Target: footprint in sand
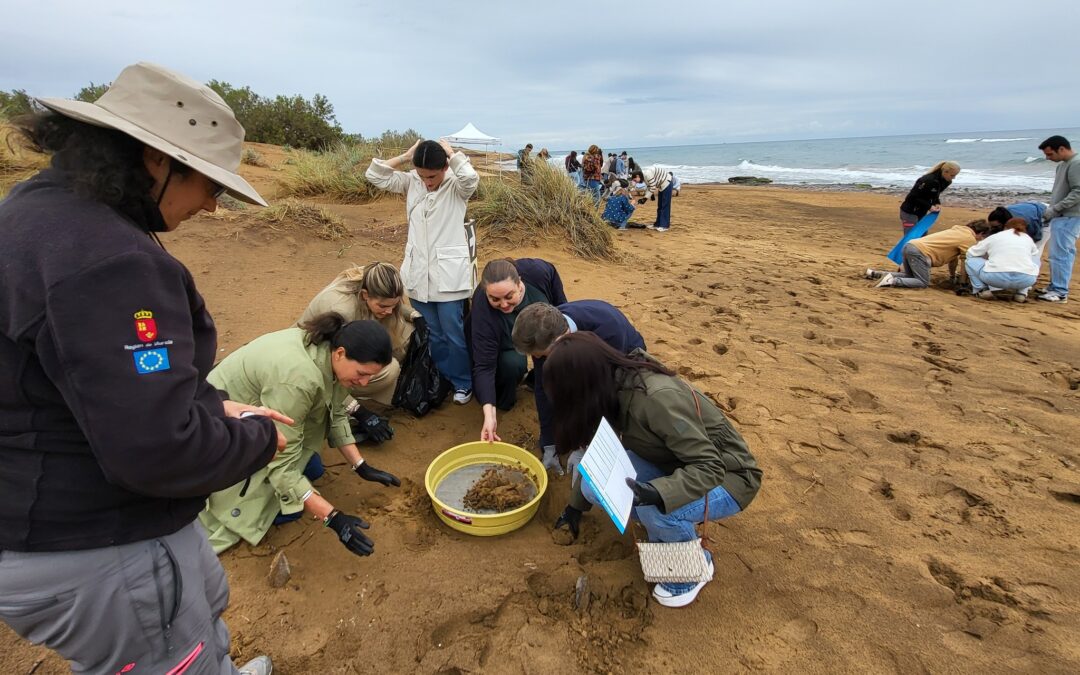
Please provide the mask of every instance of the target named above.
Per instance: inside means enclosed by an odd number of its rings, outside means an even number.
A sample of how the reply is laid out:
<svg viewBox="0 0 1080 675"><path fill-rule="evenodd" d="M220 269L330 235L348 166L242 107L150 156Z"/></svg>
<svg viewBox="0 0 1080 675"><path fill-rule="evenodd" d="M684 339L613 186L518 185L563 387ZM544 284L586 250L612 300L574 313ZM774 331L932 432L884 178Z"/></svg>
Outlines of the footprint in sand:
<svg viewBox="0 0 1080 675"><path fill-rule="evenodd" d="M874 549L878 548L870 534L863 530L842 531L830 528L815 528L807 530L802 530L799 534L810 543L821 548L832 549L842 548L850 546Z"/></svg>
<svg viewBox="0 0 1080 675"><path fill-rule="evenodd" d="M746 647L740 647L740 663L748 669L776 671L782 668L798 656L804 645L818 633L818 624L809 618L799 617L789 621L775 631L761 637L752 638Z"/></svg>
<svg viewBox="0 0 1080 675"><path fill-rule="evenodd" d="M885 502L892 516L898 520L906 523L912 519L912 515L909 509L896 501L895 489L892 483L884 478L882 478L873 484L870 490L871 494Z"/></svg>
<svg viewBox="0 0 1080 675"><path fill-rule="evenodd" d="M988 534L1001 537L1010 537L1022 531L1008 520L1003 511L988 500L953 483L943 481L936 484L931 494L926 497L937 502L937 507L930 517L955 525L967 526Z"/></svg>
<svg viewBox="0 0 1080 675"><path fill-rule="evenodd" d="M727 345L721 343L717 343L712 346L713 351L718 355L722 356L728 353L729 349Z"/></svg>

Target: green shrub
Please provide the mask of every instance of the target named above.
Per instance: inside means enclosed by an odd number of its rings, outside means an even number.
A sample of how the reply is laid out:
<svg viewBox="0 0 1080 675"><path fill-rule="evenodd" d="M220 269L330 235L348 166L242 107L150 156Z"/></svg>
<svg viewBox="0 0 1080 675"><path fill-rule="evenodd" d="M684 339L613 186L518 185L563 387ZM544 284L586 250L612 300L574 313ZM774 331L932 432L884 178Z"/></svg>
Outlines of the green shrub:
<svg viewBox="0 0 1080 675"><path fill-rule="evenodd" d="M285 174L278 180L280 196L305 198L317 196L333 202L355 204L372 202L379 198L383 193L364 178L364 173L373 156L368 146L342 143L331 150L319 153L295 150L285 164Z"/></svg>
<svg viewBox="0 0 1080 675"><path fill-rule="evenodd" d="M21 115L27 114L33 111L33 105L31 97L23 89L16 89L9 92L0 91L0 118L7 119L12 119Z"/></svg>
<svg viewBox="0 0 1080 675"><path fill-rule="evenodd" d="M259 153L254 149L249 147L245 147L242 153L242 163L259 167L267 167L268 165L260 153Z"/></svg>
<svg viewBox="0 0 1080 675"><path fill-rule="evenodd" d="M481 179L480 187L469 208L469 214L483 231L479 238L503 239L514 245L532 245L540 239L566 241L575 254L588 259L614 259L616 255L610 226L603 222L590 194L579 189L563 171L544 163L536 163L530 182L524 184L514 178L486 177Z"/></svg>
<svg viewBox="0 0 1080 675"><path fill-rule="evenodd" d="M310 101L299 95L268 98L260 96L247 87L237 88L225 82L211 80L207 85L219 94L232 109L245 129L248 141L290 146L312 150L326 149L343 140L344 135L336 119L333 106L325 96L316 93Z"/></svg>
<svg viewBox="0 0 1080 675"><path fill-rule="evenodd" d="M112 84L94 84L92 81L88 86L84 87L74 96L75 100L92 103L98 100L109 88Z"/></svg>

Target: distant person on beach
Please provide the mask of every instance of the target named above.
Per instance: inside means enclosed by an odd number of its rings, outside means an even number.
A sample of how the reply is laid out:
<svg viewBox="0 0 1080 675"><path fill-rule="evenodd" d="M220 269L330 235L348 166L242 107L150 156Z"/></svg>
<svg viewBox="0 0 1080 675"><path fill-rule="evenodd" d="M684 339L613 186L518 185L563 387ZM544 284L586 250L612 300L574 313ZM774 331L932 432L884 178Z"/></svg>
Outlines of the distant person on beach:
<svg viewBox="0 0 1080 675"><path fill-rule="evenodd" d="M930 284L931 268L947 265L951 280L956 284L958 263L968 249L986 237L991 226L984 220L977 220L909 241L902 249L903 263L900 271L890 272L870 269L866 270L866 277L872 279L881 278L876 287L925 288Z"/></svg>
<svg viewBox="0 0 1080 675"><path fill-rule="evenodd" d="M670 229L671 217L671 204L674 176L670 170L658 165L655 165L631 175L631 180L646 184L646 190L643 196L638 199L638 204L643 204L650 199L656 200L658 196L656 221L647 228L660 232L666 232Z"/></svg>
<svg viewBox="0 0 1080 675"><path fill-rule="evenodd" d="M681 189L681 181L677 175L673 174L672 181L672 197L678 197L680 193Z"/></svg>
<svg viewBox="0 0 1080 675"><path fill-rule="evenodd" d="M537 161L541 162L546 163L550 160L550 154L547 148L541 148L537 155Z"/></svg>
<svg viewBox="0 0 1080 675"><path fill-rule="evenodd" d="M610 224L618 230L626 230L629 221L633 214L636 207L628 196L627 190L620 185L616 185L608 198L602 215L602 219Z"/></svg>
<svg viewBox="0 0 1080 675"><path fill-rule="evenodd" d="M543 368L545 360L555 342L566 335L586 331L594 334L620 353L627 354L637 349L645 350L644 339L621 311L609 303L599 300L578 300L556 306L541 302L535 303L522 310L514 324L512 338L515 349L520 353L532 358L534 366L534 390L544 466L562 475L563 471L556 452L555 439L555 420L550 403L543 389ZM567 471L574 475L574 469L584 452L576 449L567 460Z"/></svg>
<svg viewBox="0 0 1080 675"><path fill-rule="evenodd" d="M625 151L615 158L614 173L620 179L629 177L628 176L626 164L627 153Z"/></svg>
<svg viewBox="0 0 1080 675"><path fill-rule="evenodd" d="M404 259L400 269L400 274L412 306L423 316L429 332L431 355L438 369L455 387L453 402L464 405L472 399L472 379L464 329L464 308L475 283L475 262L465 221L466 203L479 186L479 177L464 153L454 151L447 141L419 140L405 153L389 160L373 159L365 175L375 187L406 196L406 211L409 225ZM407 172L399 170L410 160L415 170Z"/></svg>
<svg viewBox="0 0 1080 675"><path fill-rule="evenodd" d="M1044 220L1050 223L1050 237L1048 259L1050 266L1050 284L1037 299L1061 304L1067 301L1072 270L1076 254L1076 244L1080 231L1080 160L1066 138L1056 135L1045 140L1039 147L1047 159L1058 163L1049 205L1044 214Z"/></svg>
<svg viewBox="0 0 1080 675"><path fill-rule="evenodd" d="M1026 290L1034 284L1038 273L1038 267L1032 260L1037 254L1036 245L1027 232L1027 223L1024 218L1016 217L1005 222L1005 229L978 242L967 250L965 267L972 286L973 295L982 299L991 300L995 297L990 287L1006 291L1012 291L1012 299L1018 302L1027 302Z"/></svg>
<svg viewBox="0 0 1080 675"><path fill-rule="evenodd" d="M225 193L251 204L267 204L239 174L245 131L227 104L212 89L182 74L145 62L125 68L96 102L36 98L34 111L11 121L12 131L37 151L49 154L52 164L15 186L0 203L0 574L0 620L21 637L58 653L75 673L135 672L269 675L273 664L262 655L237 669L230 660L229 632L222 617L229 601L229 580L196 520L210 494L263 469L287 443L283 433L294 421L278 411L228 400L206 380L218 351L217 329L190 271L161 245L157 233L172 232L201 211L213 212ZM3 672L32 672L5 648ZM207 232L224 233L212 223Z"/></svg>
<svg viewBox="0 0 1080 675"><path fill-rule="evenodd" d="M602 150L595 144L590 146L582 162L583 170L583 178L585 182L586 189L592 193L597 207L600 203L603 184L602 170L603 160Z"/></svg>
<svg viewBox="0 0 1080 675"><path fill-rule="evenodd" d="M584 182L581 170L582 166L579 160L577 151L571 151L569 155L565 158L564 164L567 172L571 177L578 188L584 188Z"/></svg>
<svg viewBox="0 0 1080 675"><path fill-rule="evenodd" d="M900 220L904 234L928 213L940 211L940 196L943 191L948 188L960 171L960 166L955 162L942 160L916 181L900 206Z"/></svg>
<svg viewBox="0 0 1080 675"><path fill-rule="evenodd" d="M372 400L383 406L390 406L401 371L400 367L414 331L414 322L424 325L423 317L410 306L400 275L394 266L383 262L375 262L365 266L346 269L312 299L297 324L303 324L322 314L336 312L347 321L364 320L377 320L390 334L392 346L392 359L385 367L372 377L367 384L352 388L345 404L346 411L353 420L353 431L358 441L367 439L377 443L391 439L394 432L387 419L362 406L359 400Z"/></svg>
<svg viewBox="0 0 1080 675"><path fill-rule="evenodd" d="M290 416L297 423L281 428L287 442L266 467L233 485L210 495L199 517L215 553L220 553L242 540L256 547L273 525L299 520L305 513L323 523L351 553L365 557L373 552L373 544L363 531L369 526L361 518L340 512L311 485L325 472L320 452L325 443L336 449L361 479L399 488L401 480L369 465L358 450L343 404L349 388L364 386L391 361L391 340L385 329L375 320L346 322L340 314L327 312L299 326L263 335L226 356L211 372L207 381L234 400L253 406L266 406Z"/></svg>
<svg viewBox="0 0 1080 675"><path fill-rule="evenodd" d="M1004 229L1005 224L1014 217L1023 218L1027 224L1026 231L1036 245L1036 252L1032 259L1036 269L1036 277L1040 273L1043 252L1050 239L1050 225L1044 221L1044 215L1048 205L1042 202L1028 201L995 208L987 217L988 222L994 227ZM1024 289L1019 292L1026 297L1030 289Z"/></svg>
<svg viewBox="0 0 1080 675"><path fill-rule="evenodd" d="M524 148L518 151L516 161L517 170L524 175L528 170L528 164L532 161L531 154L534 146L529 142Z"/></svg>
<svg viewBox="0 0 1080 675"><path fill-rule="evenodd" d="M554 409L556 448L561 454L587 447L602 420L606 418L620 438L637 475L626 483L634 495L631 517L643 524L650 542L683 542L697 540L696 524L728 518L745 510L759 491L763 474L745 441L714 402L642 350L624 355L591 333L578 332L555 341L544 367L544 390ZM568 528L573 539L578 536L582 514L600 500L585 480L573 483L568 503L554 528ZM679 607L692 603L707 582L657 583L651 595L662 606ZM710 552L704 552L711 569L713 564Z"/></svg>
<svg viewBox="0 0 1080 675"><path fill-rule="evenodd" d="M559 305L567 302L561 278L555 266L544 260L534 258L490 260L484 268L479 284L474 294L469 319L469 336L473 365L473 378L478 402L482 405L484 419L480 436L481 441L501 441L497 433L497 410L509 411L517 401L517 388L524 380L528 371L527 358L515 350L512 338L513 326L521 311L537 302Z"/></svg>

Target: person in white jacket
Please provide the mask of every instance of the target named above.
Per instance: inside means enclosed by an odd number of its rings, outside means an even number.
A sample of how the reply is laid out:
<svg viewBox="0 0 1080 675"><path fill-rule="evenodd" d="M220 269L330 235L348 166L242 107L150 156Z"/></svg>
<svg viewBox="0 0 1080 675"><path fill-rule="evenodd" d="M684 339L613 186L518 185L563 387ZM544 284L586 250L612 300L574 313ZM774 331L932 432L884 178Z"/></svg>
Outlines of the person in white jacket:
<svg viewBox="0 0 1080 675"><path fill-rule="evenodd" d="M472 397L471 368L464 335L464 303L471 295L476 282L476 271L465 218L467 201L478 188L479 177L464 153L454 151L445 139L418 141L403 154L388 160L374 159L364 175L377 188L405 195L408 224L408 236L400 274L412 306L422 315L429 329L432 357L440 371L455 386L454 402L460 404L468 403ZM407 172L399 170L410 160L415 169Z"/></svg>
<svg viewBox="0 0 1080 675"><path fill-rule="evenodd" d="M1028 296L1023 292L1035 283L1039 268L1032 259L1037 252L1036 244L1027 233L1027 221L1022 218L1012 218L1005 223L1005 229L980 241L968 249L965 266L972 285L972 293L981 299L995 299L990 287L1013 292L1013 299L1018 302L1025 302Z"/></svg>

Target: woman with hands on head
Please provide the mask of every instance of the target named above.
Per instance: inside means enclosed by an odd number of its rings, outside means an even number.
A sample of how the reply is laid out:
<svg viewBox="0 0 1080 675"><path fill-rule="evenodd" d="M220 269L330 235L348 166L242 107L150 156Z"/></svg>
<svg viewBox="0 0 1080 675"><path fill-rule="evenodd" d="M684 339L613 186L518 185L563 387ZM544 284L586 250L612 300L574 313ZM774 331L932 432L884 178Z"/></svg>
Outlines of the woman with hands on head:
<svg viewBox="0 0 1080 675"><path fill-rule="evenodd" d="M465 220L467 202L479 186L479 178L464 153L456 152L444 138L437 141L419 140L406 152L389 160L373 159L364 176L378 188L405 195L408 231L405 253L400 274L412 306L422 315L429 330L431 355L438 369L454 386L454 402L463 405L471 401L473 386L464 331L465 302L472 293L475 283L475 267ZM415 170L407 172L400 170L411 160Z"/></svg>
<svg viewBox="0 0 1080 675"><path fill-rule="evenodd" d="M633 517L644 525L650 542L682 542L697 539L695 524L722 519L746 509L757 493L763 476L745 442L714 403L642 350L623 355L592 333L580 332L563 336L553 344L544 368L544 389L554 409L556 447L562 453L588 446L603 417L621 438L638 478L626 480L634 495ZM576 539L582 513L599 501L585 481L573 481L570 503L555 524L555 528L568 527ZM679 607L693 602L704 583L658 583L652 594L662 606Z"/></svg>
<svg viewBox="0 0 1080 675"><path fill-rule="evenodd" d="M356 555L370 555L374 544L362 531L369 525L358 517L341 513L310 484L325 472L318 453L325 441L336 447L360 478L387 486L400 487L400 479L365 462L356 445L343 405L349 388L364 386L391 361L391 340L385 329L375 320L346 322L339 314L332 313L315 316L303 325L264 335L228 355L210 374L208 380L235 400L254 405L266 405L290 415L296 421L293 426L281 428L287 439L287 445L268 465L245 480L211 495L200 517L215 551L220 553L241 540L257 546L272 525L297 520L304 511L334 531L345 546Z"/></svg>

